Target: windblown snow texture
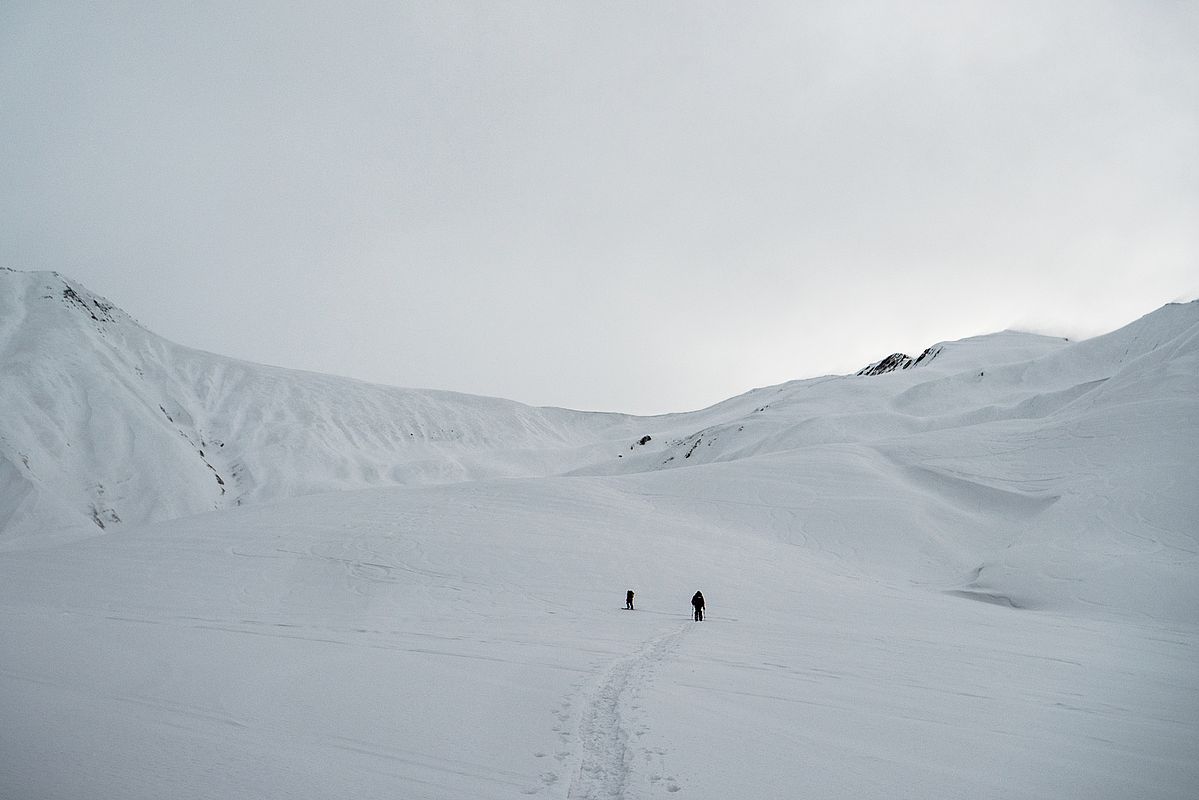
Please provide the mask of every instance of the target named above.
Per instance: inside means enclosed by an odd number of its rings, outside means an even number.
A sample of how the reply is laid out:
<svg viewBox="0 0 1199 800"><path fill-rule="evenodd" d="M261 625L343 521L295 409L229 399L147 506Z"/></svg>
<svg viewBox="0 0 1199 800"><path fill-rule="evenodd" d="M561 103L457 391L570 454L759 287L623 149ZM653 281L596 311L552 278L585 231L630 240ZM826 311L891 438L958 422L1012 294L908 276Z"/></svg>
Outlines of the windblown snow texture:
<svg viewBox="0 0 1199 800"><path fill-rule="evenodd" d="M1011 331L933 345L920 358L890 357L861 372L760 388L702 411L647 418L530 407L499 399L386 387L250 364L173 345L143 329L112 303L58 274L0 271L0 797L710 798L769 797L1190 798L1199 782L1199 698L1194 673L1199 605L1199 304L1168 305L1109 335L1077 342ZM709 601L705 623L691 623L690 597L698 587ZM637 614L620 608L627 587L637 587Z"/></svg>

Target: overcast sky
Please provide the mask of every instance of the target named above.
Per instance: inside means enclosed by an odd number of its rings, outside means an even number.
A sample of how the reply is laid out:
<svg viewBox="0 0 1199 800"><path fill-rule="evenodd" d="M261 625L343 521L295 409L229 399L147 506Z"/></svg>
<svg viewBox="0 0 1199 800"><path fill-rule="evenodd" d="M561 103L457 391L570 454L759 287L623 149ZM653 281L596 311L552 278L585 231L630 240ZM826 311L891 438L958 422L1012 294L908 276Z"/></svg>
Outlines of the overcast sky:
<svg viewBox="0 0 1199 800"><path fill-rule="evenodd" d="M5 2L0 13L0 267L56 270L85 284L172 341L229 356L390 384L500 396L532 404L639 413L694 410L755 387L858 368L897 350L913 354L935 342L1015 327L1077 337L1110 331L1168 302L1199 297L1199 2L991 2L571 3Z"/></svg>

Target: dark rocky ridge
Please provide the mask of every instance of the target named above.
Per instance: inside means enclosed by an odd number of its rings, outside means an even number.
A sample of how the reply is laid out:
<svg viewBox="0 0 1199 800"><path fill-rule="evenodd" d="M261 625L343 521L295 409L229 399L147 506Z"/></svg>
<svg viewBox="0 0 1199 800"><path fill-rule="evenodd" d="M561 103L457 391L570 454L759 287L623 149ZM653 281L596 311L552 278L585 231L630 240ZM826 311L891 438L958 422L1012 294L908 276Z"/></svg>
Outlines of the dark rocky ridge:
<svg viewBox="0 0 1199 800"><path fill-rule="evenodd" d="M909 369L927 363L937 356L942 349L938 344L925 349L916 359L901 353L894 353L879 361L869 365L855 373L856 376L874 376L901 370Z"/></svg>

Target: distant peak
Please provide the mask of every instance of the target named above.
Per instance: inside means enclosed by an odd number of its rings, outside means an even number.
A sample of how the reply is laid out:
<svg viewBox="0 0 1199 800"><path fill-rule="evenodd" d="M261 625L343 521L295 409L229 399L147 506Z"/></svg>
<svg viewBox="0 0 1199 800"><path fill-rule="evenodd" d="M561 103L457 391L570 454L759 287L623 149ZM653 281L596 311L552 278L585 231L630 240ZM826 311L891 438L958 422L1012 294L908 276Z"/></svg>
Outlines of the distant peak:
<svg viewBox="0 0 1199 800"><path fill-rule="evenodd" d="M40 282L43 299L50 301L60 301L69 307L88 316L93 321L99 323L114 323L127 316L114 304L56 271L48 271L22 272L5 268L7 272L28 276L27 280Z"/></svg>
<svg viewBox="0 0 1199 800"><path fill-rule="evenodd" d="M937 345L925 349L920 356L914 359L903 353L894 353L879 361L865 367L857 372L856 376L873 376L913 368L929 362L941 352L941 346Z"/></svg>

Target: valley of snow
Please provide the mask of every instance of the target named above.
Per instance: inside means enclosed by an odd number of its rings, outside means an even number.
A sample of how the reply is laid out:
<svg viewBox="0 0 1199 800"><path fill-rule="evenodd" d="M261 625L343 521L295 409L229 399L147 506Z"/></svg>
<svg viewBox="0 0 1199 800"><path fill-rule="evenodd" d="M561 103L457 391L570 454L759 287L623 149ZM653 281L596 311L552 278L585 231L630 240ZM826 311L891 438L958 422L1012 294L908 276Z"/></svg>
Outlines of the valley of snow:
<svg viewBox="0 0 1199 800"><path fill-rule="evenodd" d="M1081 342L1009 331L935 346L917 363L879 374L830 376L751 391L706 410L654 417L576 412L445 392L391 388L236 361L174 345L144 330L112 304L54 273L0 273L0 798L250 798L1194 798L1199 781L1199 303L1168 305L1113 333ZM688 599L701 588L709 617L693 623ZM635 589L637 611L623 610L627 588Z"/></svg>

